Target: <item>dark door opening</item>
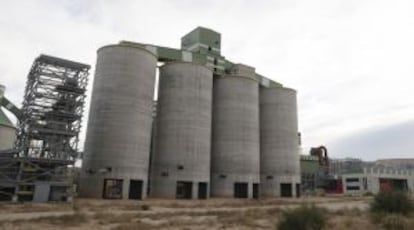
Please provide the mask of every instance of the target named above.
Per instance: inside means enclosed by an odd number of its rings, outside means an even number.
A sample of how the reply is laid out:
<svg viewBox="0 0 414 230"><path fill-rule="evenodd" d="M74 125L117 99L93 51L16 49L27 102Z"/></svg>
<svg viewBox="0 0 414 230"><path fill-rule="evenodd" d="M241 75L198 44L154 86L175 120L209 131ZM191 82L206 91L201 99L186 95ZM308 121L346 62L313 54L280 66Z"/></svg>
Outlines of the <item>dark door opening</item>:
<svg viewBox="0 0 414 230"><path fill-rule="evenodd" d="M296 197L300 197L301 195L301 187L299 183L297 183L296 186Z"/></svg>
<svg viewBox="0 0 414 230"><path fill-rule="evenodd" d="M192 182L187 182L179 181L177 182L176 197L178 199L191 199L192 197Z"/></svg>
<svg viewBox="0 0 414 230"><path fill-rule="evenodd" d="M207 183L205 182L199 182L198 185L198 198L201 199L207 199Z"/></svg>
<svg viewBox="0 0 414 230"><path fill-rule="evenodd" d="M288 183L283 183L279 184L281 185L281 197L292 197L292 184Z"/></svg>
<svg viewBox="0 0 414 230"><path fill-rule="evenodd" d="M130 180L129 193L129 199L142 199L142 198L143 180Z"/></svg>
<svg viewBox="0 0 414 230"><path fill-rule="evenodd" d="M0 201L12 201L13 194L15 193L15 188L13 187L7 187L1 188L0 186Z"/></svg>
<svg viewBox="0 0 414 230"><path fill-rule="evenodd" d="M234 186L234 197L237 198L248 198L248 183L235 183Z"/></svg>
<svg viewBox="0 0 414 230"><path fill-rule="evenodd" d="M253 197L254 199L258 199L259 197L259 184L257 183L253 183Z"/></svg>
<svg viewBox="0 0 414 230"><path fill-rule="evenodd" d="M407 180L403 179L393 179L383 178L379 178L380 190L381 192L400 191L408 191L408 185Z"/></svg>
<svg viewBox="0 0 414 230"><path fill-rule="evenodd" d="M392 179L392 186L393 190L398 191L404 191L404 192L408 191L408 184L406 179Z"/></svg>
<svg viewBox="0 0 414 230"><path fill-rule="evenodd" d="M66 201L67 197L67 187L63 186L51 186L50 188L49 197L49 201Z"/></svg>
<svg viewBox="0 0 414 230"><path fill-rule="evenodd" d="M121 179L104 179L103 198L106 199L122 199L122 188L123 180Z"/></svg>

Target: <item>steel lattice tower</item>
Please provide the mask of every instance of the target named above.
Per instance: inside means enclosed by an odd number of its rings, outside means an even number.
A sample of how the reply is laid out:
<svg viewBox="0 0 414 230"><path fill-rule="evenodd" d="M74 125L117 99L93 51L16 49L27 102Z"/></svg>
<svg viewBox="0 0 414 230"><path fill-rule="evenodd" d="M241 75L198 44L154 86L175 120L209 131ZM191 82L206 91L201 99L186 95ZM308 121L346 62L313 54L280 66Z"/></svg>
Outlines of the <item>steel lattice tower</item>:
<svg viewBox="0 0 414 230"><path fill-rule="evenodd" d="M35 60L28 77L24 98L22 110L22 118L18 130L18 136L16 146L21 157L30 157L65 160L75 160L78 153L78 136L80 131L83 111L89 66L84 64L74 62L45 55L41 55Z"/></svg>
<svg viewBox="0 0 414 230"><path fill-rule="evenodd" d="M47 202L51 201L70 201L73 196L73 165L79 154L78 149L78 144L84 106L85 94L88 78L89 65L79 63L45 55L40 55L34 62L29 73L24 96L23 107L15 113L19 119L19 126L17 132L17 140L14 149L0 154L0 200Z"/></svg>

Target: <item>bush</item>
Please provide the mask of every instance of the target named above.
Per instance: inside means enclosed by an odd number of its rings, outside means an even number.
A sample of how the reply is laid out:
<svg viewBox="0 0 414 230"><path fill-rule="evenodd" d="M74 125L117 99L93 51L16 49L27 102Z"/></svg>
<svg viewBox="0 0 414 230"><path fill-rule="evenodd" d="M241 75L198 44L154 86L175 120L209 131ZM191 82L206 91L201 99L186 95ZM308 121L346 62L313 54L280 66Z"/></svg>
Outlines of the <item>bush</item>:
<svg viewBox="0 0 414 230"><path fill-rule="evenodd" d="M381 213L400 214L407 215L411 212L413 211L413 205L410 200L407 194L403 192L382 192L377 194L374 198L373 202L371 204L371 212L376 213Z"/></svg>
<svg viewBox="0 0 414 230"><path fill-rule="evenodd" d="M305 205L295 209L282 212L281 220L279 222L277 226L277 230L318 230L323 229L326 223L326 217L323 209L315 207L314 205L310 206L309 205Z"/></svg>
<svg viewBox="0 0 414 230"><path fill-rule="evenodd" d="M392 214L384 217L381 222L382 222L382 226L387 230L403 230L407 229L406 225L407 225L405 220L403 216L394 214Z"/></svg>

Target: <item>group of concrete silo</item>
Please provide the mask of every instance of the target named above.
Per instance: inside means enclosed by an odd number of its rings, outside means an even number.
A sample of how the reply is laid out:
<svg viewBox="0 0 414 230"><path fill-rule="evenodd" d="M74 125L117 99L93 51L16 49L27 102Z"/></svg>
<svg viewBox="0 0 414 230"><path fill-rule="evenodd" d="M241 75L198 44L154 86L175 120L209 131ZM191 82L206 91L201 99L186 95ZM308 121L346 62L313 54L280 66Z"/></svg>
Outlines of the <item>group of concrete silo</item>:
<svg viewBox="0 0 414 230"><path fill-rule="evenodd" d="M296 91L279 86L275 87L264 87L253 77L255 69L244 66L240 66L227 74L215 75L211 69L203 65L185 62L168 62L159 68L159 89L155 90L155 83L157 64L157 55L143 48L124 45L112 45L99 48L88 124L80 186L80 193L82 197L140 199L147 196L161 198L191 198L228 197L250 198L261 197L294 196L298 195L300 181L296 105ZM156 112L154 117L153 100L155 91L159 91Z"/></svg>

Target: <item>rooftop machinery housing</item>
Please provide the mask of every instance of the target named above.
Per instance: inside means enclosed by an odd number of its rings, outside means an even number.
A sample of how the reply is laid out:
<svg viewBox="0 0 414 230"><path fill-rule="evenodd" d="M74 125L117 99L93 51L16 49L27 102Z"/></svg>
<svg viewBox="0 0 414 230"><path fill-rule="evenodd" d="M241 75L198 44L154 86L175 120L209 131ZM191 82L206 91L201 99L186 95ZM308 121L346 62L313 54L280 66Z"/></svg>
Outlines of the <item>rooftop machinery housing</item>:
<svg viewBox="0 0 414 230"><path fill-rule="evenodd" d="M221 34L199 26L181 39L181 49L177 49L126 41L100 48L98 53L80 183L80 195L84 197L119 199L142 199L148 196L166 198L190 198L226 197L249 198L299 195L300 185L296 92L255 72L255 68L226 60L221 53ZM159 69L159 89L155 89L157 63L164 63ZM152 101L157 91L158 102Z"/></svg>

